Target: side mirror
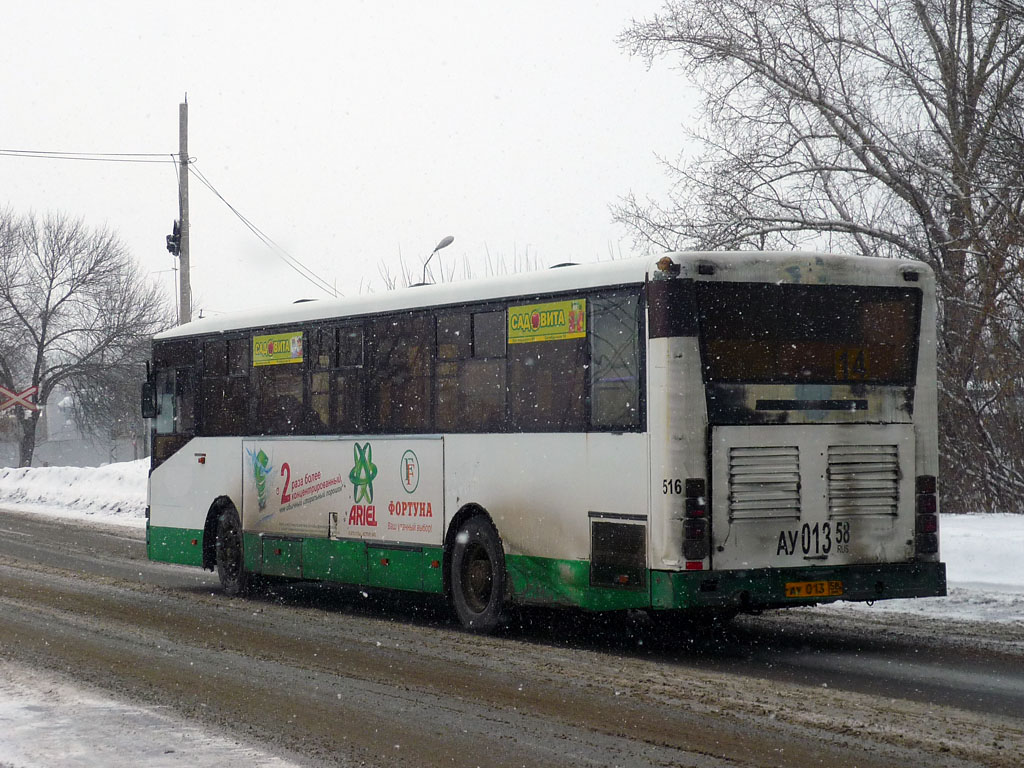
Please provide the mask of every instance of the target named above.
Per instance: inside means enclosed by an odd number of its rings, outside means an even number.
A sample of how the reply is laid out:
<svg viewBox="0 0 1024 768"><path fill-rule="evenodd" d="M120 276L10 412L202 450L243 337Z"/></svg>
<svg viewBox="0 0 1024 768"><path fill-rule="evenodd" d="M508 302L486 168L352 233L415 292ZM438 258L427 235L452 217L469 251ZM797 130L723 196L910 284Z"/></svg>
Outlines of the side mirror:
<svg viewBox="0 0 1024 768"><path fill-rule="evenodd" d="M148 419L156 418L158 414L157 401L157 392L155 384L152 380L147 380L142 384L141 393L141 410L143 418Z"/></svg>

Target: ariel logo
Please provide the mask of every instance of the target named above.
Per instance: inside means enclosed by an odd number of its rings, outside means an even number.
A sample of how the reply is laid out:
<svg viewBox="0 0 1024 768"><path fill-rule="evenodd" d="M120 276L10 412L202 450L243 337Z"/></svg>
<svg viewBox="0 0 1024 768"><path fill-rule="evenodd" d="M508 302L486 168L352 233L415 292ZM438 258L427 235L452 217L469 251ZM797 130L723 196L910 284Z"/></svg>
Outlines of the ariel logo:
<svg viewBox="0 0 1024 768"><path fill-rule="evenodd" d="M373 503L373 488L372 484L377 474L377 467L372 461L372 447L368 441L365 445L361 446L356 442L353 449L354 465L349 474L349 478L353 485L354 491L354 500L357 504L364 499L368 505Z"/></svg>
<svg viewBox="0 0 1024 768"><path fill-rule="evenodd" d="M266 506L267 500L267 478L272 468L269 461L269 458L261 448L256 452L246 449L251 461L252 470L257 492L259 510L263 510Z"/></svg>

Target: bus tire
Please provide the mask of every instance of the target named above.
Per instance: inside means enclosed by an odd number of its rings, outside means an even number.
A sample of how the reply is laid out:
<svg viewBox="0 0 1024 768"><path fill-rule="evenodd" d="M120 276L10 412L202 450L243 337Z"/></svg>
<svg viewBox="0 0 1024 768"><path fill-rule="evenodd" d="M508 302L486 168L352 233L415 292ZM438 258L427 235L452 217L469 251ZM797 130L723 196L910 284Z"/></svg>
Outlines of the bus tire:
<svg viewBox="0 0 1024 768"><path fill-rule="evenodd" d="M451 552L451 589L450 596L453 609L463 627L476 633L491 633L502 623L505 606L506 574L503 549L497 531L487 518L478 515L466 520L460 527L455 537Z"/></svg>
<svg viewBox="0 0 1024 768"><path fill-rule="evenodd" d="M232 507L227 507L220 512L216 525L215 556L216 570L224 592L230 596L241 596L246 594L251 587L250 576L244 566L243 542L241 525L236 510Z"/></svg>

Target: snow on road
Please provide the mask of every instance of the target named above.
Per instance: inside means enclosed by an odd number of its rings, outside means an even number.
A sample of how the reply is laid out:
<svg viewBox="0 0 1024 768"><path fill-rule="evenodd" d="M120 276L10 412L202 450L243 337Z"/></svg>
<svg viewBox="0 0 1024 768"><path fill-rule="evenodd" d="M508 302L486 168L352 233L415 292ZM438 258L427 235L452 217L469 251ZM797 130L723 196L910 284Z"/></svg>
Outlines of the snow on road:
<svg viewBox="0 0 1024 768"><path fill-rule="evenodd" d="M206 768L292 768L296 765L156 708L141 707L120 701L104 693L87 689L55 673L34 670L0 660L0 768L132 768L136 766ZM144 527L148 459L96 468L48 467L25 469L0 468L0 508L85 520L96 523Z"/></svg>
<svg viewBox="0 0 1024 768"><path fill-rule="evenodd" d="M264 753L259 750L198 728L182 719L157 710L123 703L103 694L88 691L52 673L35 671L9 662L0 662L0 766L16 768L43 767L81 768L143 766L150 768L205 768L292 768L295 764Z"/></svg>

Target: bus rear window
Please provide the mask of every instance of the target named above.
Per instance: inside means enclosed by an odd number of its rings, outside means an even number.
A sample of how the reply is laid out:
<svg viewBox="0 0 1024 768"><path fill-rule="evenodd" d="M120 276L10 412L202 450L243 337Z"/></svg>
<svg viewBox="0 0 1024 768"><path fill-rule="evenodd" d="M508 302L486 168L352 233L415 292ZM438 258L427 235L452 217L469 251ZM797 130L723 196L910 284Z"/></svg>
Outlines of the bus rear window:
<svg viewBox="0 0 1024 768"><path fill-rule="evenodd" d="M913 384L915 374L921 291L909 288L710 282L701 282L696 285L699 329L705 381L712 383L860 383L901 385Z"/></svg>

